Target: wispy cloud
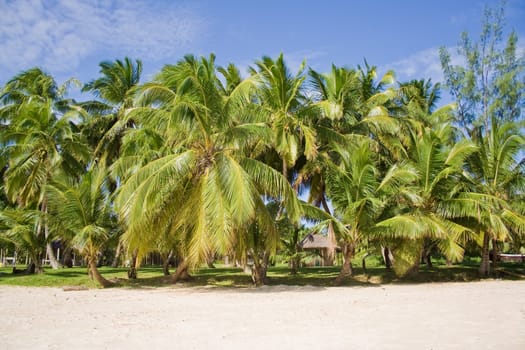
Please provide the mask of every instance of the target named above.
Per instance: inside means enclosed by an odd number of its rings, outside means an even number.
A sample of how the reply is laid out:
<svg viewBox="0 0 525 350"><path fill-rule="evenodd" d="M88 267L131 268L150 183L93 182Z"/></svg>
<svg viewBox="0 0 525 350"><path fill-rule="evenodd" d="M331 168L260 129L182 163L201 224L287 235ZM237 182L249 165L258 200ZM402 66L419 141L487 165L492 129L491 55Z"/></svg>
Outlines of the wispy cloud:
<svg viewBox="0 0 525 350"><path fill-rule="evenodd" d="M436 47L423 50L415 53L403 59L381 66L379 71L383 73L388 70L392 70L395 72L397 80L402 81L413 79L426 79L431 78L433 82L442 82L444 78L439 56L439 48ZM464 57L458 55L458 47L448 47L447 49L451 57L451 65L464 65L465 63ZM516 46L516 55L519 57L525 57L525 38L520 37Z"/></svg>
<svg viewBox="0 0 525 350"><path fill-rule="evenodd" d="M182 51L196 39L205 26L205 22L187 8L169 1L160 4L155 2L116 0L109 1L57 0L50 1L44 0L16 1L0 0L2 19L0 23L0 70L10 74L38 64L54 72L72 71L81 64L82 60L100 52L117 57L127 55L141 58L145 60L156 61L181 55Z"/></svg>
<svg viewBox="0 0 525 350"><path fill-rule="evenodd" d="M396 74L397 79L401 81L405 80L425 78L425 79L430 78L435 82L443 81L443 76L439 56L438 48L430 48L425 50L417 52L401 60L396 61L383 67L385 70L392 69Z"/></svg>
<svg viewBox="0 0 525 350"><path fill-rule="evenodd" d="M439 48L436 47L423 50L410 55L403 59L381 66L379 71L384 73L388 70L394 70L397 81L404 81L414 79L426 79L430 78L435 83L443 81L443 74L439 54ZM451 57L451 64L456 65L463 63L463 58L457 54L457 47L449 47L447 49Z"/></svg>

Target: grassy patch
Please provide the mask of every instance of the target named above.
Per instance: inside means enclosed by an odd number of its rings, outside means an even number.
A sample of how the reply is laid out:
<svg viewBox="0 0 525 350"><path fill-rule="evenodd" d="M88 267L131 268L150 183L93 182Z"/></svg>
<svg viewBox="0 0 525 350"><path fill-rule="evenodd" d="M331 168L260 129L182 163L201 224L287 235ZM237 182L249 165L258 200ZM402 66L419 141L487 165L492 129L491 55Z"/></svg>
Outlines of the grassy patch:
<svg viewBox="0 0 525 350"><path fill-rule="evenodd" d="M375 285L389 283L418 283L464 281L472 281L479 280L478 272L478 264L474 262L465 262L459 265L448 266L438 261L433 268L428 268L422 264L419 273L400 279L390 270L376 264L368 264L366 272L360 267L354 268L354 275L345 281L344 285ZM36 275L13 275L11 267L0 268L0 285L34 286L41 287L77 287L96 288L95 283L89 279L86 268L74 267L76 268L53 270L47 267L44 274ZM287 266L279 265L270 268L268 275L268 285L319 286L324 287L332 285L339 272L339 267L315 267L301 268L296 275L291 275ZM225 288L247 288L252 286L251 276L240 269L219 265L215 268L204 267L193 272L191 280L184 282L183 286L196 287ZM106 278L115 282L117 287L141 288L171 286L171 276L163 276L161 267L143 267L139 269L139 278L135 280L127 279L127 268L118 268L103 267L99 270ZM503 263L499 265L496 277L513 280L525 278L525 264Z"/></svg>

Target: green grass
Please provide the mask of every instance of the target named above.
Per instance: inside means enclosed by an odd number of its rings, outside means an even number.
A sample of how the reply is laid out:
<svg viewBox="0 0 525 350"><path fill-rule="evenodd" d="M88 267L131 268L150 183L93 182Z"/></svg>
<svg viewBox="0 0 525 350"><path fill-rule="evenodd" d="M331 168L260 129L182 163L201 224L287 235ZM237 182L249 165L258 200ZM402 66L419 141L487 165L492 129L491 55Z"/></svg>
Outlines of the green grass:
<svg viewBox="0 0 525 350"><path fill-rule="evenodd" d="M389 283L417 283L467 281L479 280L477 261L466 261L460 265L446 266L443 262L437 261L434 267L430 269L422 265L418 274L401 279L395 276L393 272L372 262L367 268L366 274L361 267L354 268L354 275L342 284L347 286L358 285L375 285ZM13 275L11 267L2 267L0 271L0 285L32 286L41 287L66 287L97 288L96 284L89 279L86 268L77 267L54 270L46 268L44 274L36 275ZM297 275L291 275L287 265L278 265L270 268L268 275L268 285L320 286L324 287L331 286L339 271L339 267L316 267L300 268ZM238 268L217 265L217 268L202 268L192 273L191 280L181 285L190 287L231 288L248 288L252 286L251 277ZM106 278L115 282L117 287L142 288L172 286L171 277L164 277L160 267L143 267L139 269L139 278L135 280L127 280L127 268L117 268L103 267L99 270ZM499 265L497 277L507 279L525 279L525 266L521 264L506 263Z"/></svg>

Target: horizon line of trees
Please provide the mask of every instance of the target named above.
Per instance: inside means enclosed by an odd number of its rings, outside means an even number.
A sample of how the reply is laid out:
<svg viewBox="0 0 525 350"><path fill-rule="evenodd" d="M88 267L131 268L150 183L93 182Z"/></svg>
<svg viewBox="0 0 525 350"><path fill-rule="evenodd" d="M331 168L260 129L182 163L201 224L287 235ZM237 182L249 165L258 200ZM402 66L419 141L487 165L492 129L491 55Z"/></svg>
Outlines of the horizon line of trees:
<svg viewBox="0 0 525 350"><path fill-rule="evenodd" d="M397 82L392 71L378 78L375 67L366 64L355 68L332 66L330 72L320 73L303 64L293 73L281 55L275 58L265 56L255 61L244 79L235 65L217 66L213 53L207 57L185 56L174 64L164 66L152 80L141 83L142 61L129 59L101 62L99 77L83 85L81 90L94 98L81 102L66 97L70 81L58 86L54 78L37 67L21 72L7 82L0 92L0 177L0 247L12 246L28 255L36 272L44 272L40 261L46 255L55 269L59 266L52 243L59 241L66 255L76 252L86 259L89 275L102 286L112 285L97 270L102 251L114 249L117 261L126 255L131 260L130 277L135 277L143 257L156 251L166 264L174 255L180 261L173 275L174 282L186 278L191 270L221 254L242 261L253 261L252 274L255 285L264 284L270 259L278 252L288 253L292 267L298 266L298 243L305 233L324 233L332 244L331 257L338 245L343 261L337 283L352 274L352 259L364 251L381 254L400 276L416 272L422 260L438 253L451 263L461 261L466 251L481 256L480 275L490 275L489 252L524 250L525 216L524 58L517 55L517 35L512 32L504 43L502 33L503 9L487 10L480 41L474 42L464 33L459 52L465 59L464 65L452 65L448 51L439 50L446 84L456 103L438 107L441 86L425 79Z"/></svg>

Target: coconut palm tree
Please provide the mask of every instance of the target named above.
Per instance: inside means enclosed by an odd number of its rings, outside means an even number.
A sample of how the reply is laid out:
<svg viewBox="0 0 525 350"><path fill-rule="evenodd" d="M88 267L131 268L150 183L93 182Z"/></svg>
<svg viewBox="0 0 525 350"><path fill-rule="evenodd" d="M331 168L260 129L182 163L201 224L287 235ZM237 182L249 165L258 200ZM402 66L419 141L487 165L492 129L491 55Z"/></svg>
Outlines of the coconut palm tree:
<svg viewBox="0 0 525 350"><path fill-rule="evenodd" d="M520 212L519 208L512 205L515 198L525 191L525 159L522 153L525 147L525 139L519 130L523 127L518 123L498 121L494 116L491 121L492 128L485 133L482 127L477 127L474 131L472 138L479 150L468 159L468 174L472 188L472 196L481 201L483 205L478 206L478 215L474 216L478 219L477 231L480 235L479 240L482 244L482 258L479 272L483 276L488 276L490 272L489 258L490 240L496 254L497 242L508 240L512 231L520 235L525 234L525 218L524 213Z"/></svg>
<svg viewBox="0 0 525 350"><path fill-rule="evenodd" d="M310 84L315 92L312 107L316 112L314 125L318 142L318 149L316 157L305 162L300 169L295 182L295 186L301 185L309 190L309 202L323 207L327 213L331 215L326 194L326 183L327 162L338 162L339 156L334 148L349 148L354 144L369 140L372 136L376 140L381 140L387 135L394 135L398 129L396 120L391 117L385 106L395 97L391 90L385 89L388 83L393 81L393 74L389 72L383 76L379 83L375 82L375 68L367 66L367 72L333 65L330 73L322 74L310 69ZM331 265L334 259L336 243L333 227L329 226L327 231L333 246L326 255L325 264ZM376 148L381 147L378 142Z"/></svg>
<svg viewBox="0 0 525 350"><path fill-rule="evenodd" d="M288 170L294 166L298 158L303 154L306 158L311 159L317 154L316 135L315 130L312 126L310 117L311 111L304 89L305 73L305 62L302 63L295 75L291 73L284 60L282 52L275 60L266 56L255 62L255 68L250 68L256 84L255 96L259 110L272 130L272 147L280 159L282 174L288 179Z"/></svg>
<svg viewBox="0 0 525 350"><path fill-rule="evenodd" d="M174 276L175 281L190 268L195 267L214 251L225 252L229 250L238 232L255 222L262 228L265 235L272 236L276 231L263 201L263 195L282 199L289 216L297 221L299 213L299 206L293 191L286 179L275 170L261 162L247 156L250 145L270 134L265 124L245 122L235 99L235 90L230 96L222 94L225 90L216 73L215 59L212 55L208 58L186 57L175 65L165 67L153 83L145 86L142 91L142 102L155 101L152 107L136 111L145 125L151 125L168 138L163 155L143 166L126 180L119 193L116 203L127 227L123 238L131 249L137 249L140 255L145 253L146 248L157 234L155 227L169 227L171 235L179 237L184 260L179 266ZM279 238L273 238L269 247L276 246Z"/></svg>
<svg viewBox="0 0 525 350"><path fill-rule="evenodd" d="M103 169L93 168L84 174L78 183L72 183L67 177L63 183L56 181L46 187L50 204L50 212L54 217L56 228L66 231L65 235L72 237L71 242L74 248L78 250L88 261L88 272L91 278L102 287L108 287L113 284L104 278L98 270L97 266L99 255L111 236L115 231L116 217L112 212L112 204L109 199L110 192L108 187L107 174Z"/></svg>
<svg viewBox="0 0 525 350"><path fill-rule="evenodd" d="M42 260L46 244L46 240L44 236L37 227L41 221L41 212L37 210L16 208L11 208L7 207L0 210L0 240L12 244L20 251L27 253L30 258L30 262L27 268L27 273L43 273Z"/></svg>
<svg viewBox="0 0 525 350"><path fill-rule="evenodd" d="M82 118L82 132L94 150L94 160L109 167L121 157L123 140L127 131L138 126L127 114L132 108L136 90L139 85L142 72L142 61L125 57L124 60L104 61L100 63L100 77L85 84L82 89L83 92L90 92L98 99L79 104L79 114ZM122 247L119 240L114 261L117 265ZM111 179L110 185L112 192L116 192L118 179ZM135 263L131 265L129 274L132 278L136 277ZM132 261L136 261L136 257L133 253Z"/></svg>
<svg viewBox="0 0 525 350"><path fill-rule="evenodd" d="M93 143L95 159L100 158L105 160L107 166L119 157L122 137L127 129L133 125L133 121L127 118L127 111L132 108L135 91L139 83L142 72L142 63L139 59L134 61L127 57L123 60L104 61L99 64L101 77L91 81L83 86L82 91L91 93L100 100L85 102L79 105L88 112L83 131Z"/></svg>
<svg viewBox="0 0 525 350"><path fill-rule="evenodd" d="M89 151L79 134L77 128L69 119L69 105L71 101L63 98L67 89L67 84L59 87L52 77L38 69L32 69L18 75L9 82L4 89L2 96L3 105L0 112L7 121L0 135L0 143L6 144L5 151L8 161L8 167L4 174L6 194L10 200L23 208L31 208L35 206L44 213L40 217L43 222L39 226L44 232L47 242L47 254L54 268L59 267L49 242L51 233L46 222L46 216L48 204L44 189L51 179L58 174L68 174L76 177L83 172L89 156Z"/></svg>
<svg viewBox="0 0 525 350"><path fill-rule="evenodd" d="M395 194L404 192L403 188L416 178L416 174L412 168L398 165L396 164L390 167L382 179L380 172L377 154L373 152L373 145L368 141L363 141L350 148L344 149L339 147L338 151L341 160L339 164L332 164L329 168L327 179L327 191L335 210L334 216L339 220L344 230L337 229L339 244L343 254L343 265L336 281L339 285L348 276L352 275L352 267L351 262L356 250L364 239L373 235L376 222Z"/></svg>
<svg viewBox="0 0 525 350"><path fill-rule="evenodd" d="M427 80L422 79L418 80L411 80L407 82L399 83L401 93L401 97L404 105L408 105L412 103L416 104L420 110L427 114L431 114L436 109L436 105L440 97L440 83L432 84L431 78Z"/></svg>
<svg viewBox="0 0 525 350"><path fill-rule="evenodd" d="M462 259L463 251L462 244L470 237L471 231L466 227L460 224L455 220L465 216L472 215L472 208L467 201L459 199L467 190L463 184L463 172L466 158L475 152L476 146L467 140L463 139L451 146L449 142L453 136L454 129L450 124L446 123L434 130L426 127L422 135L415 129L411 134L411 146L408 151L410 165L418 176L404 194L404 206L394 202L393 212L389 218L385 218L376 225L380 229L386 229L385 234L400 238L399 245L399 258L395 259L394 266L396 272L402 275L417 271L423 250L423 244L425 239L433 240L450 261L456 261Z"/></svg>

